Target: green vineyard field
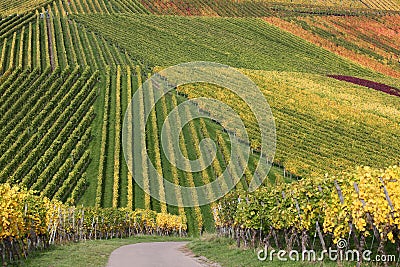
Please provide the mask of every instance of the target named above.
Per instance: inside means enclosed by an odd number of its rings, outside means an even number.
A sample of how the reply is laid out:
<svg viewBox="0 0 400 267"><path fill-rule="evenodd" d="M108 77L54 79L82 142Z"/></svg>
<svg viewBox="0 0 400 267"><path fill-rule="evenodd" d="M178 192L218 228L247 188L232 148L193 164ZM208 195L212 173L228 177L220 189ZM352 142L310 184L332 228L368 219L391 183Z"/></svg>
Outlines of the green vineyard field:
<svg viewBox="0 0 400 267"><path fill-rule="evenodd" d="M174 0L159 0L151 1L141 0L141 3L154 14L161 15L199 16L203 16L242 17L265 17L271 15L277 15L286 14L290 12L301 14L328 14L339 15L348 14L371 13L381 10L390 11L400 11L400 3L396 0L370 0L366 1L356 0L332 0L328 1L318 0L311 1L299 0L244 0L240 1L228 0L219 0L215 1L207 0L190 1Z"/></svg>
<svg viewBox="0 0 400 267"><path fill-rule="evenodd" d="M383 167L394 162L398 159L398 152L400 148L395 140L400 131L398 126L399 120L399 99L361 87L335 81L330 78L317 75L286 72L275 72L242 70L245 74L258 84L268 101L276 120L277 130L277 151L275 160L282 163L289 171L303 177L319 177L327 173L333 173L337 170L351 169L359 165L373 165L379 167ZM191 98L203 97L210 97L226 102L240 114L247 127L254 149L260 142L259 130L255 122L255 116L248 116L250 111L246 104L235 95L227 90L222 88L200 85L193 86L189 85L178 89ZM237 125L227 125L233 132ZM204 109L211 110L205 105ZM216 113L216 117L222 117Z"/></svg>
<svg viewBox="0 0 400 267"><path fill-rule="evenodd" d="M1 162L2 170L0 176L2 182L18 183L38 191L41 195L66 201L70 195L80 195L72 191L84 190L85 181L80 180L90 160L88 148L91 137L91 123L94 117L93 104L97 96L97 91L94 86L98 76L98 72L91 73L90 69L77 67L73 69L66 68L61 72L60 67L50 73L49 68L40 76L36 68L31 72L27 70L21 73L17 79L13 82L14 74L18 74L18 70L11 74L2 84L2 99L7 100L3 106L4 112L1 118L2 132L2 138L1 149L2 153ZM76 199L71 199L73 204Z"/></svg>
<svg viewBox="0 0 400 267"><path fill-rule="evenodd" d="M113 16L91 15L83 16L79 15L77 20L88 26L92 30L119 44L135 58L146 60L149 64L159 66L167 66L189 61L204 60L214 61L240 68L317 73L325 74L330 73L346 73L356 75L373 75L373 73L353 63L328 52L265 23L260 19L217 18L189 17L160 16L124 15ZM153 37L149 40L145 39L147 35ZM129 42L133 38L137 42ZM213 36L221 36L217 39ZM168 46L163 44L168 42Z"/></svg>
<svg viewBox="0 0 400 267"><path fill-rule="evenodd" d="M361 198L352 194L350 182L368 181L377 189L387 187L389 191L376 196L381 206L373 206L377 215L380 208L391 218L379 219L384 247L388 237L400 250L399 206L391 207L383 197L390 196L398 206L398 186L389 178L380 183L377 173L398 179L398 169L392 166L399 163L400 110L399 11L399 0L333 0L329 1L205 0L2 0L0 11L0 181L0 189L7 197L0 198L11 212L10 220L31 220L35 223L14 226L6 219L0 219L0 263L9 262L4 253L12 253L16 246L26 246L30 229L50 241L51 224L43 226L45 219L55 215L50 206L58 207L70 224L76 206L84 206L78 211L91 213L91 226L81 217L81 225L88 233L76 239L97 239L90 234L97 231L97 220L106 217L101 227L112 222L111 216L118 217L117 235L109 229L102 229L100 238L131 236L131 218L137 215L135 233L197 236L206 232L216 232L227 227L234 232L238 225L244 225L237 233L254 234L260 221L252 212L252 203L258 208L264 198L270 205L262 218L276 220L267 226L278 232L296 230L295 235L315 229L309 225L305 229L296 224L296 201L300 202L301 212L307 213L309 201L302 189L311 188L318 197L313 207L321 207L319 215L325 219L325 233L333 243L348 233L342 229L345 219L337 224L341 231L335 229L334 218L327 213L337 214L332 203L322 211L322 202L336 198L327 193L337 182L346 189L346 199L355 203ZM275 119L277 138L277 151L271 169L260 190L250 194L246 192L259 160L264 159L259 150L261 142L260 128L247 104L235 94L224 88L202 83L178 86L154 103L162 89L156 82L141 94L132 114L126 112L133 97L149 77L170 66L192 61L211 61L231 66L245 75L258 86L270 106ZM228 135L240 126L230 121L221 124L207 118L195 119L185 124L192 111L188 108L168 122L166 117L182 103L198 97L217 99L231 106L241 117L249 136L251 152L249 162L237 154L243 176L232 171L231 175L239 180L232 193L220 202L200 205L201 196L192 192L193 207L184 207L184 189L167 192L164 180L151 171L150 164L169 182L184 187L199 187L212 182L228 168L232 146ZM173 165L169 159L179 159L181 155L190 160L202 159L201 143L205 139L211 139L216 146L216 156L208 167L204 159L200 161L202 171L196 171L186 162L185 171ZM123 133L125 115L134 120L127 130L144 134L127 137L133 145L133 167L143 181L143 189L135 180L125 161ZM340 75L391 86L392 95L363 86L329 78ZM298 191L287 194L296 198L286 206L280 202L282 214L272 207L280 193L292 189ZM171 139L173 130L182 128L176 148L170 142L163 146L162 137L163 126ZM199 105L197 110L220 118L226 110ZM223 219L226 225L219 224L218 211L230 211L226 201L234 203L236 210ZM364 220L357 217L357 230L371 234L375 224L367 221L371 229L363 229ZM284 227L280 229L286 207L292 216ZM314 181L326 186L323 196L318 194ZM226 189L232 181L225 179L218 185ZM41 213L39 217L29 217L30 208ZM171 196L179 205L166 204L166 199ZM260 103L256 96L242 88L256 103ZM206 193L207 199L218 193L211 190ZM146 147L149 160L139 148ZM363 212L348 204L341 203L348 208ZM13 245L6 245L14 239L19 241ZM150 115L146 122L144 116L148 111ZM41 220L40 227L31 226ZM367 197L375 200L369 190ZM362 169L366 165L377 169ZM241 204L239 199L251 199ZM315 226L314 217L308 221ZM323 177L331 177L327 184ZM385 222L391 230L385 231Z"/></svg>
<svg viewBox="0 0 400 267"><path fill-rule="evenodd" d="M95 119L94 128L103 134L94 139L92 149L97 157L93 159L93 163L88 168L88 177L92 179L86 192L83 196L83 203L107 207L131 207L151 209L159 212L164 211L175 214L187 215L190 232L204 224L206 230L213 230L213 220L209 206L203 207L199 210L188 208L183 209L161 203L146 194L136 183L132 183L132 178L127 169L122 150L120 129L123 117L132 95L136 92L137 85L141 83L140 68L128 67L118 67L109 77L104 94L104 102L101 107L105 107L103 117L99 116ZM204 184L206 179L212 180L213 174L216 170L223 170L226 163L221 150L217 155L218 161L201 173L188 174L171 165L167 159L161 146L161 129L166 116L176 105L184 100L181 96L173 94L162 98L156 105L155 109L146 126L143 121L141 127L146 127L146 132L150 133L146 138L139 142L147 142L150 157L154 166L158 166L158 170L168 181L185 185L186 181L192 181L196 186ZM190 139L200 140L207 136L216 140L217 136L223 136L224 143L227 136L220 127L209 121L203 121L201 129L198 123L193 123L192 128L183 128L184 135L181 146L186 146L188 158L196 158L196 146ZM284 177L281 169L274 167L270 175L271 181L283 181ZM159 189L159 194L164 193L161 183L152 186ZM141 168L146 169L146 162L141 162L134 168ZM145 100L154 98L154 93L150 91L148 96L144 96ZM254 167L250 166L250 170Z"/></svg>
<svg viewBox="0 0 400 267"><path fill-rule="evenodd" d="M290 17L284 19L276 18L265 18L268 22L311 42L332 52L343 56L369 68L393 77L399 78L399 70L400 62L398 57L399 53L399 49L397 43L400 37L399 30L399 26L397 22L400 18L397 14L392 16L368 17L360 17L356 16L352 17L320 16L312 17Z"/></svg>

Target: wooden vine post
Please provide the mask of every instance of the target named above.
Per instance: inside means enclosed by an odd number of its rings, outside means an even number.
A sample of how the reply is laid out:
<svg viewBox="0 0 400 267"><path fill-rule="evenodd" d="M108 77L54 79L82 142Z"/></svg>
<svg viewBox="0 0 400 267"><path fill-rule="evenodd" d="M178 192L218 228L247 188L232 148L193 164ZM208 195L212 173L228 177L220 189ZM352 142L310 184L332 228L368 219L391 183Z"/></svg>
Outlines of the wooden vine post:
<svg viewBox="0 0 400 267"><path fill-rule="evenodd" d="M395 211L393 203L390 197L385 184L381 176L379 179L382 184L386 200L387 201L391 211L391 216L393 220L394 218L394 211ZM385 229L383 241L381 240L378 250L381 254L382 255L385 253L384 248L385 241L387 241L387 236L388 228L390 227L386 227ZM400 256L400 240L398 236L399 233L397 229L394 229L394 237L397 242L396 243L396 249ZM389 262L385 262L386 267L388 263Z"/></svg>
<svg viewBox="0 0 400 267"><path fill-rule="evenodd" d="M348 222L350 230L349 239L351 235L354 237L354 241L356 245L357 248L359 248L359 243L355 233L354 225L353 225L351 216L350 214L349 222ZM343 206L344 203L344 199L342 191L339 184L338 184L337 180L334 180L334 184L338 194L340 201ZM343 251L344 248L342 248L338 247L338 251L339 255L342 255ZM337 261L339 266L342 266L339 256Z"/></svg>
<svg viewBox="0 0 400 267"><path fill-rule="evenodd" d="M306 251L307 247L308 240L307 239L307 232L305 228L302 228L301 233L301 240L302 252ZM297 199L294 199L298 215L300 223L300 225L302 221L301 218L301 214L299 205Z"/></svg>
<svg viewBox="0 0 400 267"><path fill-rule="evenodd" d="M316 231L320 240L322 247L323 250L327 250L325 242L323 236L320 225L319 226L319 222L317 219L316 224ZM320 185L318 185L318 189L322 194L323 192L323 191Z"/></svg>
<svg viewBox="0 0 400 267"><path fill-rule="evenodd" d="M373 228L373 232L376 239L377 237L377 240L380 240L379 232L377 230L374 224L370 214L369 212L366 212L367 220L372 226ZM360 240L360 245L358 249L359 253L359 255L362 255L363 250L366 242L365 241L365 237L362 233L361 235ZM357 183L355 181L354 184L354 188L357 194L359 195L359 188ZM363 209L364 208L366 204L364 199L360 198L359 198L362 204ZM362 257L360 257L359 261L357 262L357 266L360 266L362 262Z"/></svg>

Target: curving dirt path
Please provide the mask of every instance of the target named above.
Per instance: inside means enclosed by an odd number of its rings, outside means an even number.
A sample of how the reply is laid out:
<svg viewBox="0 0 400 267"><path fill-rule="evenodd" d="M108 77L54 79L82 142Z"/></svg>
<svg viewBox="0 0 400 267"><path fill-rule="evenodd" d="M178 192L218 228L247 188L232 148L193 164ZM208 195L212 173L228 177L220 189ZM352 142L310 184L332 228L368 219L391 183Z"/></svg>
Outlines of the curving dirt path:
<svg viewBox="0 0 400 267"><path fill-rule="evenodd" d="M194 267L211 266L209 265L200 263L193 258L185 247L188 242L154 242L150 243L138 243L121 247L112 252L108 262L108 267L130 267L134 266L147 267Z"/></svg>

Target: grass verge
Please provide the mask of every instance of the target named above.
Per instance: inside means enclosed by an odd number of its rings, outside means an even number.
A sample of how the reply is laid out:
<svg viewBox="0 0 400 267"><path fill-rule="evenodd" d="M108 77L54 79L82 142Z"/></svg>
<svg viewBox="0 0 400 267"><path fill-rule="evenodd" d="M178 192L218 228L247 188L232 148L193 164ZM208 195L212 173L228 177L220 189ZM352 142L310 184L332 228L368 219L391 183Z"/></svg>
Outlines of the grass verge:
<svg viewBox="0 0 400 267"><path fill-rule="evenodd" d="M337 262L328 261L320 262L287 261L279 261L275 252L274 256L274 260L270 262L268 258L264 261L258 260L257 253L258 249L249 248L247 249L237 247L235 241L231 239L222 237L218 237L214 234L212 235L205 235L201 238L193 241L186 246L194 253L195 257L206 257L209 261L217 263L224 267L249 267L270 266L274 267L283 266L302 266L306 267L317 266L326 266L331 267L338 266ZM357 262L346 262L340 265L344 267L349 266L355 266ZM370 266L369 264L364 266Z"/></svg>
<svg viewBox="0 0 400 267"><path fill-rule="evenodd" d="M74 266L78 267L82 266L89 267L94 266L92 267L106 266L110 255L114 250L122 246L131 244L147 242L185 241L189 241L192 240L188 238L170 237L146 236L135 236L131 238L103 240L92 240L83 242L67 244L67 245L54 246L47 250L35 252L30 255L27 260L19 264L18 266L40 267L69 267Z"/></svg>

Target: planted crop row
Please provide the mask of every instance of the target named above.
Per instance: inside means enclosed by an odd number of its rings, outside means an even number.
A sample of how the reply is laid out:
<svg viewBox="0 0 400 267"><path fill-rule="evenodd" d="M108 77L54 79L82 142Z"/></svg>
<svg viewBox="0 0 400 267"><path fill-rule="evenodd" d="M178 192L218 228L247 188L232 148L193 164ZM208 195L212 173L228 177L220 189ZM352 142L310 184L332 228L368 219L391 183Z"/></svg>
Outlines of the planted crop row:
<svg viewBox="0 0 400 267"><path fill-rule="evenodd" d="M159 15L199 16L245 17L265 17L270 15L291 14L300 14L304 13L313 14L323 14L342 15L349 14L372 13L376 10L385 11L399 11L400 7L396 2L391 0L345 1L336 0L330 1L319 0L310 2L310 1L297 0L291 1L286 0L270 1L245 1L223 0L192 0L188 1L174 0L161 0L149 1L141 0L142 4L153 13Z"/></svg>
<svg viewBox="0 0 400 267"><path fill-rule="evenodd" d="M161 208L161 213L166 213L167 211L166 199L163 178L163 171L162 167L160 145L159 132L157 124L157 116L155 108L150 114L150 119L152 130L153 135L151 138L154 145L155 164L155 168L158 174L161 179L158 179L158 192ZM153 84L150 84L147 97L149 98L149 106L152 107L155 105L154 98L154 90L156 90L159 88L155 88Z"/></svg>
<svg viewBox="0 0 400 267"><path fill-rule="evenodd" d="M23 72L8 86L7 87L2 95L2 99L6 100L1 104L0 111L2 111L2 115L4 113L7 108L7 105L9 105L13 103L15 97L16 89L20 89L20 87L24 82L29 83L30 81L37 72L32 72L28 70L26 70Z"/></svg>
<svg viewBox="0 0 400 267"><path fill-rule="evenodd" d="M0 217L0 222L3 226L0 233L0 249L4 253L0 260L1 265L17 264L33 250L39 250L57 244L63 244L92 239L105 239L126 237L140 234L161 235L176 235L185 236L187 227L183 217L166 214L161 214L148 210L126 210L110 208L106 209L86 207L76 207L63 204L58 201L51 201L47 198L33 195L31 191L22 190L18 186L0 185L1 198L0 203L4 216ZM85 175L82 175L68 201L74 203L84 185Z"/></svg>
<svg viewBox="0 0 400 267"><path fill-rule="evenodd" d="M126 160L127 164L131 164L128 166L127 181L127 208L129 209L133 209L134 201L134 183L132 173L132 166L133 160L129 155ZM127 110L127 120L128 122L126 126L127 128L127 136L126 143L129 145L133 144L132 112L129 112L129 110ZM127 66L127 104L128 108L129 108L132 97L132 72L130 66Z"/></svg>
<svg viewBox="0 0 400 267"><path fill-rule="evenodd" d="M231 159L231 155L230 150L225 139L219 134L217 136L217 140L218 146L221 150L223 157L224 162L225 160L225 166L226 166L233 160L236 164L237 160L238 159ZM228 174L228 179L230 179L226 182L231 184L234 183L238 180L239 181L236 185L236 189L243 190L244 188L242 182L241 176L236 172L239 171L235 168L242 166L231 166L234 168L230 168ZM240 151L238 154L233 156L239 157L239 155L243 155Z"/></svg>
<svg viewBox="0 0 400 267"><path fill-rule="evenodd" d="M20 73L23 70L20 68L16 68L11 74L10 76L9 74L0 86L0 93L2 97L6 91L17 78Z"/></svg>
<svg viewBox="0 0 400 267"><path fill-rule="evenodd" d="M81 90L80 84L76 82L67 95L65 95L60 101L55 109L51 107L52 102L45 106L46 108L41 111L42 116L35 116L35 119L31 123L30 127L24 130L25 134L19 136L16 143L21 139L20 137L25 135L30 136L28 140L22 148L20 148L19 153L11 160L10 160L1 173L3 179L9 176L9 179L16 181L20 180L21 175L30 170L35 158L36 158L44 152L48 146L52 144L52 140L53 139L58 136L62 140L67 137L71 127L64 128L60 125L64 125L70 118L73 112L77 110L90 91L88 90L93 84L97 75L93 75L88 81L84 87L85 90ZM37 118L45 120L36 131ZM24 159L22 157L25 151L30 151ZM47 115L46 109L52 109L52 112ZM7 153L4 153L2 158L7 159ZM56 94L53 99L57 99L58 94ZM57 147L61 144L53 143ZM17 164L19 164L17 168L13 167ZM30 171L35 171L38 166L35 168ZM84 72L83 77L90 73L85 74ZM23 179L28 179L29 175ZM50 160L51 156L46 157ZM43 168L42 165L39 170ZM82 114L76 114L77 116Z"/></svg>
<svg viewBox="0 0 400 267"><path fill-rule="evenodd" d="M0 73L4 73L3 72L6 67L5 68L6 62L6 57L7 43L8 39L6 38L4 38L2 47L2 51L0 61Z"/></svg>
<svg viewBox="0 0 400 267"><path fill-rule="evenodd" d="M3 3L0 7L0 14L10 16L10 15L19 14L23 14L34 9L38 8L47 3L53 1L51 0L5 0L1 2ZM3 20L7 20L8 22L7 18L3 18ZM2 25L1 23L0 26Z"/></svg>
<svg viewBox="0 0 400 267"><path fill-rule="evenodd" d="M384 169L373 169L369 167L358 167L354 170L333 176L327 174L323 177L309 179L304 177L299 183L284 184L274 187L261 188L253 193L233 192L220 201L219 218L221 232L230 230L234 232L233 236L255 245L258 238L267 248L275 246L281 249L298 249L304 252L311 246L318 250L325 250L332 243L338 245L338 249L350 249L354 248L358 251L364 251L367 247L367 241L372 239L375 244L367 248L383 256L394 247L391 243L398 247L400 242L399 229L399 202L398 191L400 190L398 180L400 173L398 166L392 166ZM352 240L343 248L337 243L341 240ZM250 231L254 234L251 238L249 234ZM300 242L293 242L296 238ZM359 257L356 261L361 262ZM237 244L241 245L239 239Z"/></svg>
<svg viewBox="0 0 400 267"><path fill-rule="evenodd" d="M31 85L30 90L26 90L26 93L22 94L20 99L15 102L11 110L15 110L15 113L7 112L4 116L1 121L4 131L2 134L3 141L1 144L0 149L4 155L7 150L14 151L22 144L22 139L33 134L33 127L36 123L36 121L43 120L46 113L45 111L51 112L51 107L42 112L47 105L47 103L52 104L48 102L51 99L59 100L66 92L59 90L59 86L63 85L61 88L75 79L75 76L71 75L67 80L67 76L63 75L70 75L70 70L66 69L61 73L61 77L59 77L60 73L57 70L50 75L49 76L50 67ZM74 70L73 74L79 72L79 67ZM63 86L64 78L66 81ZM39 118L34 117L40 115ZM26 102L24 101L28 98Z"/></svg>
<svg viewBox="0 0 400 267"><path fill-rule="evenodd" d="M334 171L345 166L381 164L389 164L396 161L398 148L394 138L394 133L399 131L397 126L398 118L394 115L398 109L398 98L357 86L353 86L318 76L296 74L244 71L258 85L265 95L275 117L277 130L277 152L274 161L284 166L292 173L303 176L322 174L328 171ZM254 117L249 116L250 112L240 99L236 97L229 91L211 86L196 87L188 86L179 89L191 98L200 97L209 97L225 102L236 110L246 125L254 149L258 149L253 140L257 140L257 124ZM367 103L376 107L382 107L379 112L372 114L366 111L366 104L361 103ZM233 131L235 126L230 126L229 129ZM381 130L376 131L377 127Z"/></svg>
<svg viewBox="0 0 400 267"><path fill-rule="evenodd" d="M223 175L223 169L220 162L217 160L213 160L211 165L213 170L214 176L215 177L217 178ZM204 138L209 139L210 137L210 135L207 128L205 123L203 119L201 119L200 122L200 129L202 134ZM227 192L228 190L228 188L225 182L222 182L222 184L219 184L219 190L223 192ZM208 148L209 152L211 148Z"/></svg>
<svg viewBox="0 0 400 267"><path fill-rule="evenodd" d="M96 199L95 203L98 208L101 205L103 197L103 182L105 178L106 155L108 131L109 117L110 94L111 88L111 79L110 70L111 69L107 68L106 77L105 95L104 102L104 109L102 125L101 138L101 145L100 152L99 167L97 176L97 180Z"/></svg>
<svg viewBox="0 0 400 267"><path fill-rule="evenodd" d="M61 142L65 141L72 129L77 126L78 121L75 120L83 114L74 113L79 109L85 109L95 101L96 94L95 90L91 90L95 80L97 79L96 74L95 74L89 78L81 89L76 95L68 94L52 113L51 116L47 117L46 119L49 125L45 132L43 128L38 130L36 134L38 142L34 145L36 146L31 148L28 144L22 149L27 150L29 146L30 151L27 157L24 158L22 162L15 160L5 168L6 172L1 175L5 175L11 171L14 165L19 163L17 168L13 170L13 174L9 176L9 181L15 182L21 180L29 171L33 167L32 164L35 163L37 158L41 156L44 152L48 150L50 146L56 138L60 138L59 143L54 143L60 147ZM32 185L32 179L27 183ZM37 166L35 167L43 168L43 166ZM69 125L67 123L71 121Z"/></svg>
<svg viewBox="0 0 400 267"><path fill-rule="evenodd" d="M13 37L12 39L10 51L11 51L9 61L9 68L12 69L15 67L15 60L18 53L17 52L17 33L15 32L13 33Z"/></svg>
<svg viewBox="0 0 400 267"><path fill-rule="evenodd" d="M1 133L2 137L1 148L3 152L0 159L0 163L2 167L1 176L2 181L20 182L31 189L40 190L42 194L51 197L55 194L58 188L63 188L58 196L64 200L71 196L70 201L74 202L78 200L86 186L86 179L81 177L89 162L88 154L84 154L91 140L90 125L95 115L92 106L97 94L94 85L97 81L98 72L92 74L88 68L80 74L81 69L78 65L73 71L68 67L63 70L56 68L52 73L50 67L46 68L42 74L38 68L22 71L21 67L3 76L0 86L5 101L0 107L3 111L0 120L2 127ZM81 161L85 162L84 167L82 165ZM76 165L80 169L75 169ZM63 185L67 179L67 184Z"/></svg>
<svg viewBox="0 0 400 267"><path fill-rule="evenodd" d="M58 156L51 162L46 170L40 175L35 183L31 188L36 189L40 192L42 196L46 196L50 198L54 195L54 192L61 187L68 176L68 172L76 165L74 164L79 164L79 162L89 144L91 140L91 128L86 125L79 125L76 129L87 127L86 131L82 133L79 142L75 142L71 141L65 144L61 150L60 149L60 154L67 152L69 154L64 154L64 157ZM88 118L90 123L93 118L93 110L88 112L84 119ZM53 168L53 173L49 173L48 169ZM70 187L72 189L74 185L71 180ZM76 137L71 135L70 139L68 141ZM68 171L65 173L61 170L65 169ZM68 158L68 163L71 164L66 164Z"/></svg>
<svg viewBox="0 0 400 267"><path fill-rule="evenodd" d="M34 131L37 130L38 125L37 124L44 121L45 115L50 113L53 107L54 103L48 101L53 98L56 99L61 96L62 97L66 92L59 91L59 93L54 96L55 92L64 81L64 79L59 77L59 72L56 71L53 75L50 75L48 79L42 84L38 91L39 93L39 101L35 101L35 97L32 101L28 101L31 107L29 110L29 106L25 105L25 110L21 109L26 113L19 112L16 116L9 116L10 121L2 120L4 132L2 132L3 141L0 147L2 153L3 153L0 159L0 165L4 166L5 161L12 159L11 154L18 150L25 142L24 140L34 134ZM32 87L33 90L37 89L38 83L34 83ZM40 95L40 91L46 89L48 91L44 94ZM67 68L63 73L69 73L71 71ZM23 108L23 103L20 103ZM50 108L46 109L47 105Z"/></svg>
<svg viewBox="0 0 400 267"><path fill-rule="evenodd" d="M0 40L4 39L6 37L10 38L9 37L13 34L21 29L27 24L35 18L35 16L31 13L27 13L27 14L20 16L14 16L14 18L16 18L11 21L10 21L4 25L1 25L0 30Z"/></svg>
<svg viewBox="0 0 400 267"><path fill-rule="evenodd" d="M183 207L183 203L181 190L177 186L176 190L175 195L178 205L178 211L180 216L187 217L186 211ZM168 114L168 110L166 101L166 97L162 97L161 99L162 111L160 118L164 121ZM173 167L171 167L171 173L172 181L175 185L179 185L180 184L180 180L178 176L177 168ZM171 142L168 142L167 147L163 149L165 149L165 153L168 153L170 158L173 163L175 160L174 148L172 146ZM168 139L172 138L171 132L173 128L172 127L169 120L165 122L165 128L167 135ZM165 162L162 163L166 164Z"/></svg>
<svg viewBox="0 0 400 267"><path fill-rule="evenodd" d="M393 32L393 25L390 25L391 16L382 16L378 18L350 17L345 19L340 17L329 16L323 17L306 17L288 18L284 20L277 18L266 18L267 21L279 27L311 42L326 49L379 72L395 77L400 77L399 71L400 67L399 62L399 49L393 44L400 41L400 35ZM393 15L393 17L398 19L399 15Z"/></svg>
<svg viewBox="0 0 400 267"><path fill-rule="evenodd" d="M14 23L20 23L17 28L13 27L2 37L0 35L0 43L2 47L0 61L0 73L3 73L9 69L13 69L20 65L24 68L45 68L50 65L54 68L58 66L64 67L78 64L84 66L90 66L104 70L107 64L114 67L118 64L127 64L128 60L124 52L107 41L103 38L89 31L66 16L61 16L66 12L62 3L53 2L53 4L39 10L29 16L29 20L15 21Z"/></svg>
<svg viewBox="0 0 400 267"><path fill-rule="evenodd" d="M71 195L66 202L67 203L71 205L75 205L85 191L87 186L88 181L86 175L87 177L86 173L83 173L79 179L74 187L74 188L71 193Z"/></svg>
<svg viewBox="0 0 400 267"><path fill-rule="evenodd" d="M25 30L25 26L23 26L21 32L21 36L19 44L20 50L19 48L18 61L18 66L22 67L23 61L24 47L23 49L24 45L24 38Z"/></svg>
<svg viewBox="0 0 400 267"><path fill-rule="evenodd" d="M146 137L144 133L146 133L145 114L144 90L142 90L139 96L139 116L134 116L133 121L139 124L140 134L139 138L136 136L134 136L134 143L136 139L139 141L140 153L136 155L140 155L139 160L142 167L142 174L137 173L138 175L142 175L143 182L144 200L144 206L146 209L150 209L151 201L150 195L146 192L150 192L150 184L148 168L148 163L149 165L148 159L146 155ZM137 163L136 167L139 165Z"/></svg>
<svg viewBox="0 0 400 267"><path fill-rule="evenodd" d="M115 132L114 155L114 161L113 176L113 188L112 207L118 207L119 195L120 171L121 165L120 167L121 149L121 135L122 131L121 122L122 113L121 108L121 67L119 66L117 67L116 84L116 91L115 110L116 108L115 115Z"/></svg>
<svg viewBox="0 0 400 267"><path fill-rule="evenodd" d="M185 168L186 170L185 177L182 177L181 181L181 185L190 187L195 188L196 184L194 183L193 174L190 166L187 160L189 159L186 145L184 136L180 134L179 139L179 143L182 154L186 160L185 161ZM203 218L199 204L198 196L194 191L191 196L194 204L194 210L196 223L198 227L199 233L203 227ZM180 114L177 114L179 115L175 118L176 128L177 129L182 129L181 118ZM172 94L172 99L173 107L177 107L178 103L175 94Z"/></svg>
<svg viewBox="0 0 400 267"><path fill-rule="evenodd" d="M37 164L47 166L42 170L33 173L29 172L24 178L21 183L25 184L24 179L28 181L35 181L30 188L40 191L50 182L56 181L52 178L63 163L68 157L71 157L72 161L77 160L83 151L88 146L90 139L90 132L86 134L85 128L88 128L94 116L93 110L87 111L88 107L82 104L75 114L67 124L64 129L49 148L39 160ZM80 125L76 126L76 121L79 121L84 113L87 112ZM68 136L69 129L74 129L72 133ZM61 141L65 142L62 146L58 145ZM63 131L66 134L63 136Z"/></svg>
<svg viewBox="0 0 400 267"><path fill-rule="evenodd" d="M203 158L199 163L202 170L200 173L200 177L202 181L201 185L205 185L209 184L215 180L218 176L214 178L210 178L209 171L203 159L208 156L201 153L200 146L199 140L201 140L201 137L205 137L202 134L198 135L196 128L196 124L192 121L188 122L189 127L189 131L193 141L193 145L195 153L197 159ZM200 197L206 198L209 201L215 199L215 193L220 191L220 187L215 188L215 186L204 192L206 193ZM205 227L206 225L206 221L209 216L209 210L207 213L203 214ZM216 205L214 202L210 204L211 209L215 209ZM190 116L188 107L185 107L187 116ZM203 119L200 117L200 123L204 123ZM203 151L203 153L210 153L208 149L207 152ZM217 157L212 161L218 161ZM214 224L214 222L211 223ZM200 132L201 133L201 129Z"/></svg>
<svg viewBox="0 0 400 267"><path fill-rule="evenodd" d="M66 95L66 91L60 91L56 94L46 95L33 107L38 109L37 113L33 113L33 109L31 115L29 112L25 118L32 116L30 121L24 119L24 124L20 123L6 138L17 139L16 140L7 151L7 152L3 154L1 160L9 160L13 152L20 148L19 152L25 153L31 150L40 141L41 137L45 134L57 117L57 114L63 110L62 106L58 106L58 109L55 108L58 103L50 101L50 99L67 101L73 97L71 91ZM62 83L64 79L59 78L51 86L49 92L52 92L55 88L59 89L59 87ZM13 158L8 166L12 168L12 164L17 164L19 160L25 158L19 154ZM11 144L3 142L5 149ZM19 131L23 131L23 133L18 135ZM77 86L71 88L77 90ZM88 71L85 75L89 75ZM78 82L82 82L82 80L78 80ZM73 93L77 93L73 89ZM23 142L28 139L28 142ZM67 68L65 71L69 71ZM68 80L65 81L67 84Z"/></svg>
<svg viewBox="0 0 400 267"><path fill-rule="evenodd" d="M77 17L77 20L93 31L118 44L125 49L135 58L152 65L166 66L196 60L202 60L217 61L231 66L240 68L317 73L346 73L346 75L375 75L370 71L351 63L338 56L264 22L259 19L213 18L165 16L166 17L143 15L127 16L121 15L111 16L89 15ZM163 40L168 46L163 45L157 40ZM191 51L190 55L181 51ZM268 53L259 53L259 51L268 51ZM146 36L153 36L150 41ZM130 42L134 38L136 43ZM181 49L172 49L177 46ZM154 54L153 51L160 51Z"/></svg>

